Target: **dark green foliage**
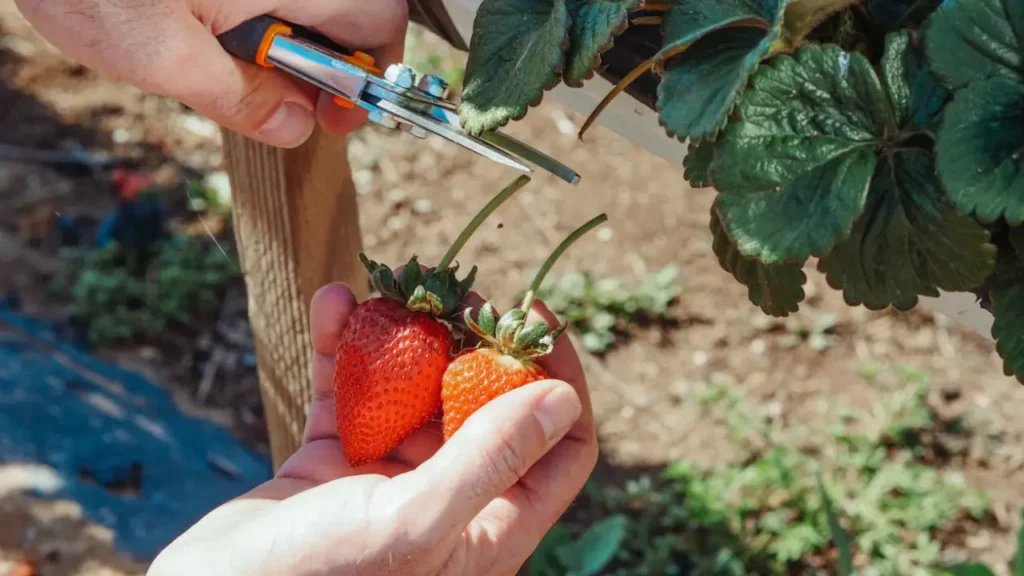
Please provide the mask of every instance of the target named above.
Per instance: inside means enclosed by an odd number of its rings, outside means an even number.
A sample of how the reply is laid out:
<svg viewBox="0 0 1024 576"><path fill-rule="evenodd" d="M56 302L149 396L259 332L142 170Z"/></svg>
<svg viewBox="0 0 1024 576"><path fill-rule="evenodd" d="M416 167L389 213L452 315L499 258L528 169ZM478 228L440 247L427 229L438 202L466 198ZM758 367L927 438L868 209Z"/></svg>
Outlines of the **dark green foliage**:
<svg viewBox="0 0 1024 576"><path fill-rule="evenodd" d="M161 243L155 256L144 270L137 273L127 266L125 252L115 243L101 249L89 249L64 254L71 269L67 278L58 279L57 289L66 292L72 299L70 314L73 322L83 327L89 339L94 345L154 336L170 328L187 326L200 316L214 313L218 310L224 288L230 281L239 277L238 267L217 246L208 241L175 238Z"/></svg>
<svg viewBox="0 0 1024 576"><path fill-rule="evenodd" d="M709 169L714 157L714 142L709 140L695 142L691 142L683 162L685 169L684 178L695 188L702 188L710 186L712 184L709 177Z"/></svg>
<svg viewBox="0 0 1024 576"><path fill-rule="evenodd" d="M600 61L600 54L611 47L614 37L627 28L629 12L638 8L641 4L641 0L568 0L568 7L572 23L570 29L570 45L564 77L566 84L573 86L579 86L591 75Z"/></svg>
<svg viewBox="0 0 1024 576"><path fill-rule="evenodd" d="M580 333L584 348L592 353L602 353L610 349L627 330L630 323L642 320L653 321L667 320L668 309L681 293L678 268L667 267L648 276L637 286L627 286L616 278L595 279L591 274L571 273L556 279L550 279L543 284L537 296L568 325Z"/></svg>
<svg viewBox="0 0 1024 576"><path fill-rule="evenodd" d="M657 110L667 134L690 141L683 177L694 186L715 188L714 249L724 269L750 288L750 299L768 314L785 315L796 310L802 298L797 270L814 256L831 287L841 291L849 305L907 310L943 291L973 291L993 283L997 267L990 232L993 223L1024 226L1024 3L1017 0L726 0L718 1L674 0L664 5L608 0L574 0L568 3L572 23L568 53L585 64L564 79L573 86L596 62L630 12L663 13L659 37L663 47L647 63L659 76ZM480 125L481 118L519 116L537 93L531 75L502 73L512 60L533 71L556 69L559 18L520 18L522 30L513 40L507 24L487 16L478 18L470 53L479 67L466 78L488 83L489 93L510 95L515 102L470 100L460 113L467 124ZM1024 371L1024 328L1021 290L1015 285L992 291L1000 351L1013 375ZM521 13L558 15L558 1L517 1ZM541 42L522 42L541 22L554 23ZM508 4L505 0L484 0L480 13L487 15ZM515 95L530 85L530 98ZM519 4L546 7L531 12Z"/></svg>

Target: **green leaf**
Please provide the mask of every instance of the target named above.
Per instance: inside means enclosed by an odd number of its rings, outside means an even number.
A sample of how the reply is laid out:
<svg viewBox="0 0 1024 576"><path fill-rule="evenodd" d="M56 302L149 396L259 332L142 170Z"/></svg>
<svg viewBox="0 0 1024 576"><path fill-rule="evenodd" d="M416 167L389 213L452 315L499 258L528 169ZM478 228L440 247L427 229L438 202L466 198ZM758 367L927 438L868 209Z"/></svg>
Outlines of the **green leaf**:
<svg viewBox="0 0 1024 576"><path fill-rule="evenodd" d="M718 204L725 227L743 256L760 258L765 264L805 261L810 255L822 256L850 234L854 222L863 209L869 186L877 164L876 148L887 135L899 133L890 100L869 61L859 53L847 53L834 46L820 47L807 45L793 56L781 55L759 69L737 107L737 119L728 124L710 169L720 193Z"/></svg>
<svg viewBox="0 0 1024 576"><path fill-rule="evenodd" d="M713 2L707 2L703 0L675 0L670 9L666 12L663 26L665 41L659 58L664 59L669 54L673 54L711 32L732 26L749 26L767 29L778 24L785 4L785 0L720 0Z"/></svg>
<svg viewBox="0 0 1024 576"><path fill-rule="evenodd" d="M977 563L965 563L952 566L950 569L953 575L954 576L997 576L993 571L983 564Z"/></svg>
<svg viewBox="0 0 1024 576"><path fill-rule="evenodd" d="M927 67L923 51L912 44L909 32L903 31L888 36L881 64L883 79L893 105L896 116L897 124L910 130L921 129L934 130L945 106L949 99L949 94Z"/></svg>
<svg viewBox="0 0 1024 576"><path fill-rule="evenodd" d="M1016 376L1018 380L1024 383L1024 282L1018 282L1008 287L995 289L992 294L993 312L995 317L992 329L992 335L996 342L997 351L1004 361L1004 373L1009 376Z"/></svg>
<svg viewBox="0 0 1024 576"><path fill-rule="evenodd" d="M671 61L658 86L658 99L659 121L669 135L681 139L701 139L714 137L726 122L738 96L746 85L750 74L768 53L775 36L767 37L764 31L754 28L730 28L701 39Z"/></svg>
<svg viewBox="0 0 1024 576"><path fill-rule="evenodd" d="M806 278L801 264L789 263L766 266L755 258L746 257L741 254L723 227L717 210L712 208L710 229L713 235L713 249L722 267L748 288L748 296L751 302L761 308L765 313L775 317L785 317L797 311L805 296L803 288Z"/></svg>
<svg viewBox="0 0 1024 576"><path fill-rule="evenodd" d="M831 538L833 542L839 550L839 560L836 568L838 576L853 576L852 536L842 527L830 497L819 474L817 480L818 485L826 515Z"/></svg>
<svg viewBox="0 0 1024 576"><path fill-rule="evenodd" d="M920 295L939 297L938 289L950 291L967 291L982 284L994 269L996 249L989 241L989 232L973 220L962 215L945 195L936 177L933 159L927 151L914 149L897 151L885 157L877 168L863 215L858 219L848 240L836 246L832 253L819 262L819 270L824 271L829 285L843 291L846 302L852 306L863 305L872 310L879 310L891 306L904 311L916 307Z"/></svg>
<svg viewBox="0 0 1024 576"><path fill-rule="evenodd" d="M663 27L664 47L654 58L654 67L659 70L667 68L658 89L659 120L670 136L696 140L712 136L724 126L737 98L761 60L767 56L780 33L779 25L785 0L726 0L715 2L699 0L677 0L666 14Z"/></svg>
<svg viewBox="0 0 1024 576"><path fill-rule="evenodd" d="M612 47L614 37L620 34L627 28L629 12L638 8L641 4L641 0L568 0L568 9L572 22L570 29L570 47L566 57L566 67L563 79L567 85L577 87L592 75L593 70L600 64L600 55Z"/></svg>
<svg viewBox="0 0 1024 576"><path fill-rule="evenodd" d="M589 528L576 542L560 547L557 552L559 559L572 576L596 576L613 560L625 538L629 522L628 518L622 515L614 515L600 521Z"/></svg>
<svg viewBox="0 0 1024 576"><path fill-rule="evenodd" d="M1020 83L1024 75L1024 49L1020 35L1024 33L1024 5L1018 0L962 0L944 2L930 17L924 28L925 45L930 67L950 89L957 90L973 82L999 77Z"/></svg>
<svg viewBox="0 0 1024 576"><path fill-rule="evenodd" d="M572 539L568 530L560 524L555 524L547 533L541 541L530 558L528 576L564 576L565 568L558 559L557 549L570 543Z"/></svg>
<svg viewBox="0 0 1024 576"><path fill-rule="evenodd" d="M940 178L961 211L975 215L984 222L991 222L1003 216L1012 224L1024 222L1024 160L1024 83L1003 78L992 78L973 83L956 93L953 102L947 106L943 123L938 135L936 150Z"/></svg>
<svg viewBox="0 0 1024 576"><path fill-rule="evenodd" d="M711 185L711 181L709 173L709 168L714 156L714 152L715 142L711 140L703 140L689 143L688 151L683 161L684 171L684 177L694 188L704 188Z"/></svg>
<svg viewBox="0 0 1024 576"><path fill-rule="evenodd" d="M499 128L511 120L522 118L531 106L539 103L545 91L556 85L565 61L565 52L568 47L569 14L564 0L484 0L479 7L474 24L465 76L465 85L460 112L461 123L468 132L474 134Z"/></svg>

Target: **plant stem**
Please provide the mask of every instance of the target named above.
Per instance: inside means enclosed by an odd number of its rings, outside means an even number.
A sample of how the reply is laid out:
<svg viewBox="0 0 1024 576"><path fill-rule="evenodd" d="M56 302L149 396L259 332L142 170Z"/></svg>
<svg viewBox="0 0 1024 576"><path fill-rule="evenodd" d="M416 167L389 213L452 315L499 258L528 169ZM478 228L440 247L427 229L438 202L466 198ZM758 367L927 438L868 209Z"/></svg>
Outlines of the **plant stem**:
<svg viewBox="0 0 1024 576"><path fill-rule="evenodd" d="M575 243L580 238L594 228L607 221L608 217L606 214L602 213L577 229L564 240L547 259L535 276L528 291L525 296L521 309L524 313L528 313L535 298L536 294L545 278L559 258L563 255L565 251Z"/></svg>
<svg viewBox="0 0 1024 576"><path fill-rule="evenodd" d="M673 57L679 55L702 37L684 43L664 48L650 58L639 65L622 79L613 89L595 108L587 118L578 133L578 137L581 141L584 134L610 102L643 74L652 69L658 74L662 73L665 62ZM754 28L766 30L770 29L770 24L761 18L745 18L722 26L716 30L731 28Z"/></svg>
<svg viewBox="0 0 1024 576"><path fill-rule="evenodd" d="M462 232L443 257L437 266L437 270L446 270L462 248L483 222L487 218L516 192L530 182L530 178L526 175L522 175L505 188L486 205L473 219Z"/></svg>
<svg viewBox="0 0 1024 576"><path fill-rule="evenodd" d="M584 134L597 118L613 99L643 74L650 70L657 55L643 62L623 78L602 100L589 115L578 133L578 137L581 141Z"/></svg>
<svg viewBox="0 0 1024 576"><path fill-rule="evenodd" d="M661 16L643 16L632 19L630 22L631 25L651 25L660 26L663 22L664 18Z"/></svg>

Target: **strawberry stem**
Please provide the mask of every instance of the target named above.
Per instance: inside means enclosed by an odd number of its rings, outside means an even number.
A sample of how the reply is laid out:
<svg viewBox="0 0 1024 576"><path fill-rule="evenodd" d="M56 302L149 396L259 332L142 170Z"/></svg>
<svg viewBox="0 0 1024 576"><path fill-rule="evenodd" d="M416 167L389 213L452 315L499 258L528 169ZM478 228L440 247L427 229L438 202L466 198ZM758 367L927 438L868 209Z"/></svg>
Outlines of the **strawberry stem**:
<svg viewBox="0 0 1024 576"><path fill-rule="evenodd" d="M659 26L663 24L664 18L661 16L643 16L632 19L630 22L631 25L650 25Z"/></svg>
<svg viewBox="0 0 1024 576"><path fill-rule="evenodd" d="M605 108L610 104L612 100L627 88L642 75L651 69L657 56L655 55L643 62L622 78L606 96L599 103L586 119L584 123L578 132L578 139L582 140L585 133Z"/></svg>
<svg viewBox="0 0 1024 576"><path fill-rule="evenodd" d="M545 278L559 258L563 255L565 251L575 243L580 238L588 232L608 220L607 215L602 213L577 229L564 240L547 259L535 276L528 291L525 296L521 309L523 313L528 313L539 289Z"/></svg>
<svg viewBox="0 0 1024 576"><path fill-rule="evenodd" d="M440 261L436 268L438 270L446 270L469 239L486 219L499 207L515 193L531 181L527 175L522 175L504 189L487 204L473 219L462 232Z"/></svg>

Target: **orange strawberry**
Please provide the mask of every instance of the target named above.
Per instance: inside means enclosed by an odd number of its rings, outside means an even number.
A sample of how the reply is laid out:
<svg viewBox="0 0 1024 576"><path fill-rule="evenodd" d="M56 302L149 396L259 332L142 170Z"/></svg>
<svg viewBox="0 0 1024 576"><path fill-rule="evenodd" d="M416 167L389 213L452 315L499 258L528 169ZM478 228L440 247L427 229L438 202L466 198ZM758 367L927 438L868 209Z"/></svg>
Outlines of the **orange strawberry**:
<svg viewBox="0 0 1024 576"><path fill-rule="evenodd" d="M607 216L602 214L576 230L560 244L537 273L520 308L512 309L496 320L494 307L489 303L482 305L474 322L470 308L465 309L463 320L466 326L482 340L479 346L460 353L448 366L444 373L441 386L443 435L446 441L452 437L471 415L495 398L530 383L546 379L548 375L534 360L551 353L555 341L565 328L564 324L553 330L544 321L527 324L526 319L538 289L555 262L574 242L589 231L607 220Z"/></svg>
<svg viewBox="0 0 1024 576"><path fill-rule="evenodd" d="M436 414L440 404L441 379L452 354L453 339L448 326L476 276L475 266L463 281L456 277L458 265L450 265L461 248L487 217L530 180L523 175L493 198L469 224L436 267L423 271L415 255L397 276L389 267L361 257L380 296L359 304L351 315L341 335L335 362L336 423L344 454L351 465L358 466L383 458Z"/></svg>

